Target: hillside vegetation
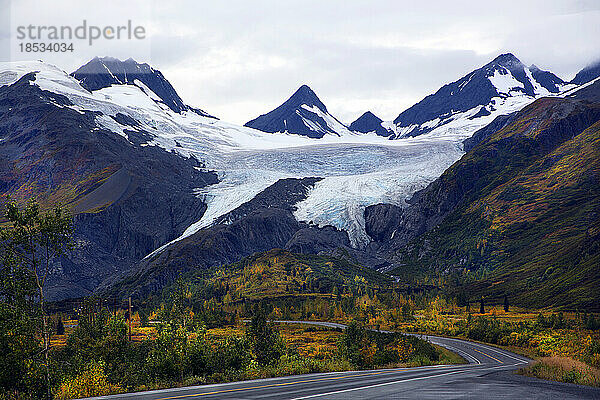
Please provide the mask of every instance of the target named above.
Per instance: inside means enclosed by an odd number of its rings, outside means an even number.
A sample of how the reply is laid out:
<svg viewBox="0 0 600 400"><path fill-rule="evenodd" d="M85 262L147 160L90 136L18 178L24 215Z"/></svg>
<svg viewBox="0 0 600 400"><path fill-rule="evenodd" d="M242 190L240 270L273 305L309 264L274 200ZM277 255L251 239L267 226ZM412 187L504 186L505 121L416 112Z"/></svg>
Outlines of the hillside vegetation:
<svg viewBox="0 0 600 400"><path fill-rule="evenodd" d="M435 201L426 197L445 193L446 197L457 198L456 204L438 226L398 250L394 255L401 266L393 272L401 276L408 271L444 271L456 277L457 290L469 293L473 300L483 295L497 299L508 293L516 303L530 307L599 308L600 266L600 231L598 224L600 213L600 121L600 104L568 99L545 98L537 101L520 112L513 122L495 133L474 148L440 177L422 197L422 202Z"/></svg>

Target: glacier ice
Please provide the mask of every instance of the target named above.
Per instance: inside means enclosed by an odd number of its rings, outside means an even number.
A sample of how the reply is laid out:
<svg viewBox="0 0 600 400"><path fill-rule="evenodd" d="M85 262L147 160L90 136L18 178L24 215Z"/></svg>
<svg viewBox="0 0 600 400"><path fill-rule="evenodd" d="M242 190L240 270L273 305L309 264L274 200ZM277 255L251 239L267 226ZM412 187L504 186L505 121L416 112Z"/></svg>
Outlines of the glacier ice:
<svg viewBox="0 0 600 400"><path fill-rule="evenodd" d="M91 93L81 87L77 81L59 68L40 62L0 63L0 85L11 84L28 72L36 71L35 84L42 88L68 97L77 111L99 111L96 121L100 126L126 138L137 130L147 132L153 139L144 145L158 146L186 157L194 156L219 175L220 183L196 190L196 194L204 199L208 207L203 217L188 227L177 241L213 223L216 219L253 198L257 194L280 179L290 177L323 177L309 192L306 199L297 204L294 214L297 219L321 225L332 225L347 231L353 245L359 247L364 246L369 240L364 228L363 210L366 206L383 202L404 205L406 199L435 179L463 154L461 142L499 115L517 110L535 99L528 96L518 96L494 99L490 115L474 118L480 107L450 116L443 123L437 119L429 122L433 130L426 135L392 141L373 133L360 135L343 131L340 136L327 135L320 139L284 133L268 133L201 116L192 112L175 113L157 101L156 96L143 85L114 85ZM137 128L123 126L110 117L118 113L127 115L140 122ZM516 84L507 76L496 76L491 79L499 86L509 89ZM399 137L408 134L415 126L395 127Z"/></svg>

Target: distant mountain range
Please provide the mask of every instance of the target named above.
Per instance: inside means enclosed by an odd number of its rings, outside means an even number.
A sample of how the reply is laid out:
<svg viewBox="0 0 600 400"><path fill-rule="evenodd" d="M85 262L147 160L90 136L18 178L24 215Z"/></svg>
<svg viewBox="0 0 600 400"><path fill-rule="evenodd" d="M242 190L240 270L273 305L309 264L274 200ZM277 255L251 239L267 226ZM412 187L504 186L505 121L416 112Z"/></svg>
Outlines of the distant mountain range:
<svg viewBox="0 0 600 400"><path fill-rule="evenodd" d="M342 123L328 111L326 106L308 86L304 85L279 107L245 124L246 126L267 132L283 132L307 136L313 138L321 138L326 135L347 135L348 131L360 134L372 133L392 139L417 136L429 133L440 135L462 135L466 138L476 129L485 126L498 116L508 114L518 110L541 96L557 95L600 76L600 64L595 64L585 68L569 84L551 72L542 70L534 65L526 66L510 52L498 56L486 65L471 72L458 80L443 86L439 90L402 112L392 121L384 121L369 110L347 126Z"/></svg>
<svg viewBox="0 0 600 400"><path fill-rule="evenodd" d="M420 271L439 257L447 270L493 268L497 276L511 283L510 273L518 268L516 260L497 255L517 249L532 262L517 275L546 295L535 279L559 281L568 272L558 265L574 254L566 244L553 248L554 256L537 256L558 235L562 243L576 243L594 263L596 234L592 225L596 198L596 145L589 129L597 122L597 67L586 67L570 84L534 66L526 67L515 57L507 53L436 92L400 114L395 121L384 121L369 111L345 127L307 85L302 86L278 108L247 123L245 127L227 123L185 103L160 71L130 59L95 58L71 74L43 62L0 63L0 194L8 194L17 201L35 197L44 205L65 204L75 215L75 249L70 255L54 261L47 296L55 300L133 286L138 295L158 292L183 272L231 263L258 252L284 247L289 252L348 258L354 263L400 274L403 264ZM539 214L547 235L528 247L521 244L527 236L537 237L536 224L526 225L530 214L510 208L525 203L530 210L547 205L560 214ZM523 236L498 237L494 218L472 212L485 203L496 216L513 215ZM517 190L493 197L488 190L501 190L499 185L537 173ZM572 185L546 183L537 172L552 176L571 169ZM550 191L541 193L537 183L556 188L556 195L577 205L560 208ZM488 243L493 258L467 238L469 234ZM585 276L595 273L584 259L577 261ZM553 266L544 279L539 277L541 265ZM484 286L472 286L476 293L493 293ZM574 218L581 222L574 231L566 229ZM513 230L511 220L496 225ZM555 302L566 305L570 302L559 295ZM578 297L578 305L590 303ZM403 137L416 137L404 144ZM458 246L453 238L463 238Z"/></svg>

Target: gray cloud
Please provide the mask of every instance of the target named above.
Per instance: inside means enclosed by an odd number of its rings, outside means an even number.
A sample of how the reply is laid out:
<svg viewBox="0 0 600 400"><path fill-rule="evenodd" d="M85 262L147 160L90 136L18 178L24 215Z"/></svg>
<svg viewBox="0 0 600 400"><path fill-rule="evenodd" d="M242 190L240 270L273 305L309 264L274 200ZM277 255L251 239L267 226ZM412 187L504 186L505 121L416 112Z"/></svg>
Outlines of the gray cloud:
<svg viewBox="0 0 600 400"><path fill-rule="evenodd" d="M421 2L385 1L321 1L305 0L301 2L263 1L156 1L150 8L145 1L80 4L64 0L36 4L34 14L25 2L12 3L13 20L36 17L76 23L83 17L100 20L134 19L148 25L149 47L136 47L134 43L99 44L69 56L59 56L47 58L67 70L72 70L94 55L112 55L125 58L130 56L150 63L164 73L186 101L232 122L242 123L279 105L302 83L310 84L332 112L347 123L369 108L385 119L392 119L401 111L441 86L484 64L500 52L511 51L526 63L533 63L568 80L582 67L600 55L600 23L600 4L596 1L519 1L487 2L465 1L454 2L438 1Z"/></svg>

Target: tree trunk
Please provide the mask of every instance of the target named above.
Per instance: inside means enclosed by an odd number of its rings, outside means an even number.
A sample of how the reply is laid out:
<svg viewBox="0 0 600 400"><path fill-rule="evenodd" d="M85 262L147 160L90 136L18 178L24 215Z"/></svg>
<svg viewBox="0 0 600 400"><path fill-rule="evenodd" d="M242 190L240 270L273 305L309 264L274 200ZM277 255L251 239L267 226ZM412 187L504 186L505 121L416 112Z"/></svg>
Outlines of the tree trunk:
<svg viewBox="0 0 600 400"><path fill-rule="evenodd" d="M44 302L44 297L43 288L38 279L39 300L41 317L42 319L42 326L43 348L45 368L47 391L47 398L51 399L50 381L49 366L49 336L47 318L45 311Z"/></svg>

